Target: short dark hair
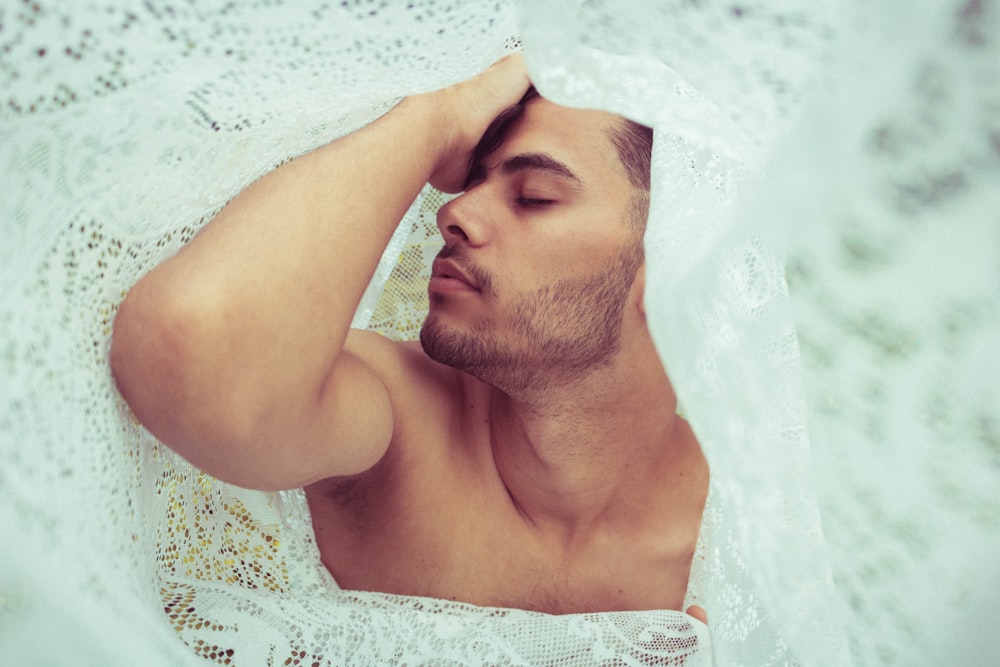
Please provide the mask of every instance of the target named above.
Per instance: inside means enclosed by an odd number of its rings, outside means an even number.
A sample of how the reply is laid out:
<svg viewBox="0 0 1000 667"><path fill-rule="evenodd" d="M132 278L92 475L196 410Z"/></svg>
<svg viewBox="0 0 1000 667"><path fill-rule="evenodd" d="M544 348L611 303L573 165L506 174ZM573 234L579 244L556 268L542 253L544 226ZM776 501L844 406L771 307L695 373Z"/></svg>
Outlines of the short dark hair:
<svg viewBox="0 0 1000 667"><path fill-rule="evenodd" d="M621 124L611 130L611 139L617 151L620 160L632 185L636 188L648 192L650 188L651 176L651 158L653 139L653 130L649 127L623 117Z"/></svg>
<svg viewBox="0 0 1000 667"><path fill-rule="evenodd" d="M631 120L623 118L621 123L610 131L610 138L617 151L618 156L633 187L648 193L650 186L651 155L653 139L653 129ZM532 85L518 103L507 108L495 117L484 133L474 150L471 157L465 187L483 177L483 162L485 158L499 148L515 123L523 115L526 103L541 96Z"/></svg>

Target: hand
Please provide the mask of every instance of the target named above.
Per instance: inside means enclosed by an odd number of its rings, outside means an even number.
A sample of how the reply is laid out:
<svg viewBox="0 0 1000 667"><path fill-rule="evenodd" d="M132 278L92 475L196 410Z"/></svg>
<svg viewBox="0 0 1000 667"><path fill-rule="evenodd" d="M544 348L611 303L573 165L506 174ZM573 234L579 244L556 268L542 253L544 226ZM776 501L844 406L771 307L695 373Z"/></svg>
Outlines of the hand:
<svg viewBox="0 0 1000 667"><path fill-rule="evenodd" d="M531 85L521 55L515 54L500 60L475 78L448 88L432 93L445 117L448 134L442 151L429 181L435 187L445 192L454 193L461 191L466 179L470 159L473 151L485 131L500 112L518 102Z"/></svg>

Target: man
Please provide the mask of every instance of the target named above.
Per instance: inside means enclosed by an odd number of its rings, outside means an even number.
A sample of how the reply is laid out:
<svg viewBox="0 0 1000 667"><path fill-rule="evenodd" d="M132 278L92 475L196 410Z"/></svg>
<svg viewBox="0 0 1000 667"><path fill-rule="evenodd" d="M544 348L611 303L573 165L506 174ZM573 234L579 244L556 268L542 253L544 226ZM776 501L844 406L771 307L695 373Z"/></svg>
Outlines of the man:
<svg viewBox="0 0 1000 667"><path fill-rule="evenodd" d="M675 413L676 401L647 331L643 305L642 237L648 199L648 151L636 126L605 112L562 108L534 95L517 105L530 87L520 59L512 56L464 85L410 98L370 126L284 165L242 192L186 247L139 282L124 301L115 324L111 364L123 396L150 431L203 470L234 484L265 489L305 487L323 563L343 588L428 596L554 613L681 608L707 491L708 469L692 431ZM383 249L405 211L427 180L444 191L465 193L442 208L437 219L445 243L429 283L430 311L418 343L392 343L370 332L349 331L349 323Z"/></svg>

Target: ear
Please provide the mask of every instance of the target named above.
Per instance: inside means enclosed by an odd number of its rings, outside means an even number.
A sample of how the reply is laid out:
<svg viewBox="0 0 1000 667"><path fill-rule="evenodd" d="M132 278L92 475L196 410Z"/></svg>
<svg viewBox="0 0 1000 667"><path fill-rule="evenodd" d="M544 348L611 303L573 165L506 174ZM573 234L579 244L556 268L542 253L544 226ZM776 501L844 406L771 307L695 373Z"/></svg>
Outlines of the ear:
<svg viewBox="0 0 1000 667"><path fill-rule="evenodd" d="M637 272L633 285L633 291L636 295L638 308L644 319L646 314L645 299L645 262L644 260Z"/></svg>

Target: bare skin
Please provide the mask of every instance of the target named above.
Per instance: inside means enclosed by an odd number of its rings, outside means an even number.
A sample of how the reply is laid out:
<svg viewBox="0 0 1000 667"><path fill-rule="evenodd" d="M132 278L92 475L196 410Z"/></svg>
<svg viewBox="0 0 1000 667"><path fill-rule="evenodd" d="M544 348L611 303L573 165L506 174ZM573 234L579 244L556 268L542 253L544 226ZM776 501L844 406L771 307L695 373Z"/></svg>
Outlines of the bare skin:
<svg viewBox="0 0 1000 667"><path fill-rule="evenodd" d="M588 288L568 299L553 298L593 279L597 267L614 266L635 232L623 221L634 191L607 136L619 119L607 113L562 108L543 100L533 101L501 147L487 158L485 176L439 212L439 227L451 257L435 265L428 326L437 331L490 340L516 360L515 367L457 368L432 360L417 343L393 343L369 332L349 331L349 322L390 234L422 185L427 181L449 192L461 188L469 153L494 115L520 98L528 84L520 59L510 58L461 86L409 99L371 126L284 165L245 190L180 253L153 271L130 292L116 320L111 363L119 386L136 414L155 435L207 472L238 485L267 489L305 487L323 563L344 588L418 595L557 613L681 608L707 491L708 468L688 424L675 415L675 397L651 341L642 304L643 271L623 286L617 346L584 372L536 341L572 337L574 327L561 326L558 313L591 296ZM566 167L569 176L521 158L541 154ZM573 354L594 339L588 335L559 348ZM526 341L525 329L542 338Z"/></svg>

